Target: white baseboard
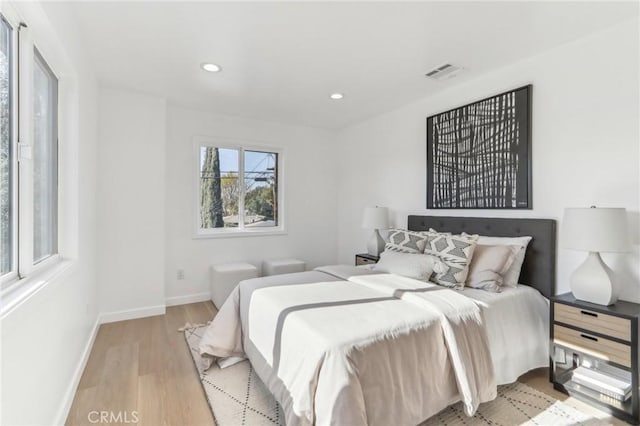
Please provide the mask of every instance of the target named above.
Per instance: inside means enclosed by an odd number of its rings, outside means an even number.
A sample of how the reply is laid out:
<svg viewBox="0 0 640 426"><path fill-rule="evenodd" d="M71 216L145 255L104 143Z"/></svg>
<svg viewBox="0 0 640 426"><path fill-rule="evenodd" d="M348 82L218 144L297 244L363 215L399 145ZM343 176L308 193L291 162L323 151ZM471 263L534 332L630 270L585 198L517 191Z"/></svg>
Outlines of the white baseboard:
<svg viewBox="0 0 640 426"><path fill-rule="evenodd" d="M188 295L182 296L178 296L170 297L166 298L166 306L174 306L187 304L200 302L207 301L211 300L211 296L209 292L205 292L203 293L199 293Z"/></svg>
<svg viewBox="0 0 640 426"><path fill-rule="evenodd" d="M61 406L56 417L54 424L59 425L64 425L68 416L78 386L87 363L100 325L100 318L98 317L95 322L90 334L89 338L86 344L79 362L74 372L69 385L63 397Z"/></svg>
<svg viewBox="0 0 640 426"><path fill-rule="evenodd" d="M165 305L156 305L158 306L153 306L135 309L104 313L100 314L100 324L103 324L120 321L155 316L165 314Z"/></svg>

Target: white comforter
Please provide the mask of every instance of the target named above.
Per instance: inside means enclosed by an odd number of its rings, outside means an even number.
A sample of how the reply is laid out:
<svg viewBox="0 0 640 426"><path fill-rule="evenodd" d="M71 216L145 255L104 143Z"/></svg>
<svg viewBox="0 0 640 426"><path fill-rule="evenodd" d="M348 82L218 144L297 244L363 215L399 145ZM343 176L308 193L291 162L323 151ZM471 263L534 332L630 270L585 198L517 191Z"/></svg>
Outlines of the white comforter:
<svg viewBox="0 0 640 426"><path fill-rule="evenodd" d="M496 390L492 364L480 310L476 303L452 290L394 275L386 274L350 278L349 282L339 281L291 286L261 288L253 291L248 312L248 335L250 341L268 367L269 373L265 381L285 410L287 424L346 424L350 425L381 424L416 424L458 400L463 400L468 415L473 415L479 403L495 398ZM202 340L201 353L221 357L243 355L237 290L223 307Z"/></svg>

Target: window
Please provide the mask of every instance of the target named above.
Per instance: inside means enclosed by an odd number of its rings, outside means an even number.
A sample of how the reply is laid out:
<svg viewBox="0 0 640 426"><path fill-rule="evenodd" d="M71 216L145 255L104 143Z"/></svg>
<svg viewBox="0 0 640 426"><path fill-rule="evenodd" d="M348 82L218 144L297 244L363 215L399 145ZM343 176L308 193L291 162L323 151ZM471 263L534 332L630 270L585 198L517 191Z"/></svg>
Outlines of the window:
<svg viewBox="0 0 640 426"><path fill-rule="evenodd" d="M14 222L14 188L15 176L14 172L15 154L13 144L13 80L12 76L13 60L13 30L6 20L0 16L0 186L0 217L1 221L0 234L0 277L15 271L14 256L14 233L15 229Z"/></svg>
<svg viewBox="0 0 640 426"><path fill-rule="evenodd" d="M282 154L278 150L249 148L217 145L203 143L198 145L199 174L198 179L199 192L198 219L198 235L210 235L236 233L259 233L283 231L281 173Z"/></svg>
<svg viewBox="0 0 640 426"><path fill-rule="evenodd" d="M13 292L23 278L56 262L58 250L58 80L43 56L35 47L30 37L22 37L24 31L28 31L28 27L16 25L20 20L12 9L3 9L0 19L0 218L0 289ZM28 61L30 66L21 67Z"/></svg>
<svg viewBox="0 0 640 426"><path fill-rule="evenodd" d="M33 119L34 129L33 152L33 174L34 192L33 214L34 226L33 231L34 263L37 263L57 253L57 117L57 79L36 49L34 55L34 90Z"/></svg>

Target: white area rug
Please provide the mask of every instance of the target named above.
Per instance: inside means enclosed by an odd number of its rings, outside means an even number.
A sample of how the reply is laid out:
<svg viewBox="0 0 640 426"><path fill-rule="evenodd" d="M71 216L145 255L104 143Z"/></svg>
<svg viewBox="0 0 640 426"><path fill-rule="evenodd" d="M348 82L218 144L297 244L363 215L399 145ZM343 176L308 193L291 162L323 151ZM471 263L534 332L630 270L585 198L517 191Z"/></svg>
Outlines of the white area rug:
<svg viewBox="0 0 640 426"><path fill-rule="evenodd" d="M217 426L240 426L285 425L281 409L271 394L255 373L251 365L247 360L221 370L215 363L208 371L204 372L201 365L201 359L198 348L201 337L204 333L206 326L184 329L185 336L197 369Z"/></svg>
<svg viewBox="0 0 640 426"><path fill-rule="evenodd" d="M563 402L555 399L524 384L518 382L498 387L498 397L493 401L481 405L474 418L467 418L460 403L447 408L419 426L452 425L502 425L507 426L518 425L565 426L574 425L597 426L610 424L607 415L571 398ZM283 413L273 397L255 373L249 362L245 361L225 369L220 369L216 364L204 373L201 368L198 345L206 326L185 329L185 336L216 422L217 426L240 426L284 425Z"/></svg>
<svg viewBox="0 0 640 426"><path fill-rule="evenodd" d="M572 398L562 401L557 400L522 383L516 382L511 384L499 386L497 398L490 402L481 404L473 418L468 418L464 413L461 402L447 408L420 425L421 426L452 425L468 425L472 426L487 425L502 425L506 426L515 425L566 426L575 425L595 426L610 425L608 415L584 404Z"/></svg>

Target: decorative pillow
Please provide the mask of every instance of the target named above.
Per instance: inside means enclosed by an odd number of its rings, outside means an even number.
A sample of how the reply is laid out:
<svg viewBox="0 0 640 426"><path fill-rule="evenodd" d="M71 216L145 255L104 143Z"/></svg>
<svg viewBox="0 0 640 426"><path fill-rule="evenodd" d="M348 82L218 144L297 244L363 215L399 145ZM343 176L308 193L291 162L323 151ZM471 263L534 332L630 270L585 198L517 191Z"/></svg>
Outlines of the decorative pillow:
<svg viewBox="0 0 640 426"><path fill-rule="evenodd" d="M478 244L499 246L498 245L508 246L514 254L514 259L511 265L503 275L503 287L517 287L518 281L524 260L527 246L533 237L528 236L516 237L496 237L480 236L478 240Z"/></svg>
<svg viewBox="0 0 640 426"><path fill-rule="evenodd" d="M421 233L397 229L393 230L390 230L388 236L388 242L385 246L385 251L392 251L404 253L423 253L427 239L427 237Z"/></svg>
<svg viewBox="0 0 640 426"><path fill-rule="evenodd" d="M479 244L478 243L473 254L473 257L469 266L469 271L465 285L469 287L483 289L494 292L499 292L504 280L503 277L513 263L515 257L515 253L510 246L497 245L495 246Z"/></svg>
<svg viewBox="0 0 640 426"><path fill-rule="evenodd" d="M444 286L459 289L463 289L468 273L469 265L475 249L478 236L460 235L454 235L443 233L427 232L423 234L427 239L424 253L435 257L442 261L448 268L445 272L435 273L430 280Z"/></svg>
<svg viewBox="0 0 640 426"><path fill-rule="evenodd" d="M428 281L435 269L441 270L440 261L434 257L423 254L413 253L405 253L390 251L385 251L380 255L380 259L373 269L380 272L392 273L423 281Z"/></svg>

